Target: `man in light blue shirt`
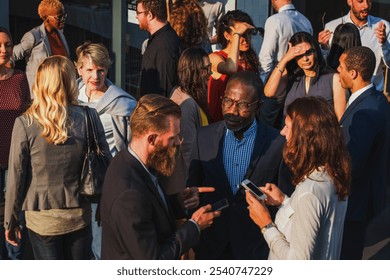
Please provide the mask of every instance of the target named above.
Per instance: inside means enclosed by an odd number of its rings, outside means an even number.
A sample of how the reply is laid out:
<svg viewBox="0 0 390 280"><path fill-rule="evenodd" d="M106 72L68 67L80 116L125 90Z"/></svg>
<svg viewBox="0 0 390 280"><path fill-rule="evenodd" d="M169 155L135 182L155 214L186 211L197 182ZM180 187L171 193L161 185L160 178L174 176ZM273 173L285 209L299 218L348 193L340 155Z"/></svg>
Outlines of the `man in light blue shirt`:
<svg viewBox="0 0 390 280"><path fill-rule="evenodd" d="M382 68L384 64L388 69L390 65L390 26L389 22L380 18L372 16L368 14L371 9L372 0L347 0L348 4L350 7L350 12L346 15L330 22L325 25L325 30L319 33L318 40L323 50L325 50L324 55L329 48L333 37L333 32L339 24L348 22L354 24L359 29L362 45L370 48L374 52L376 60L376 67L371 80L375 85L376 89L379 91L384 91L384 77Z"/></svg>
<svg viewBox="0 0 390 280"><path fill-rule="evenodd" d="M313 34L312 26L309 20L304 15L297 11L291 0L272 0L272 6L277 13L268 18L265 23L265 30L263 42L259 56L261 67L261 77L263 82L265 83L278 61L284 56L288 48L288 43L290 39L295 33L303 31Z"/></svg>

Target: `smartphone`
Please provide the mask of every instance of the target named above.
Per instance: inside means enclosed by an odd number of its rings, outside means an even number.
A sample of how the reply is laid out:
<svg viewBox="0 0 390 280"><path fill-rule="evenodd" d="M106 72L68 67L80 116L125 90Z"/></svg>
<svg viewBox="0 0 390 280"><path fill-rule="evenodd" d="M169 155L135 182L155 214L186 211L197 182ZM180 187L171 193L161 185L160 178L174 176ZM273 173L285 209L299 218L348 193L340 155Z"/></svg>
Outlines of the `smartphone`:
<svg viewBox="0 0 390 280"><path fill-rule="evenodd" d="M241 184L241 186L245 188L247 190L251 192L258 200L262 200L266 199L266 195L260 191L260 189L252 182L248 179L245 179Z"/></svg>
<svg viewBox="0 0 390 280"><path fill-rule="evenodd" d="M221 211L223 209L227 208L229 205L228 200L225 198L216 202L211 205L212 207L211 211L213 212L216 211Z"/></svg>

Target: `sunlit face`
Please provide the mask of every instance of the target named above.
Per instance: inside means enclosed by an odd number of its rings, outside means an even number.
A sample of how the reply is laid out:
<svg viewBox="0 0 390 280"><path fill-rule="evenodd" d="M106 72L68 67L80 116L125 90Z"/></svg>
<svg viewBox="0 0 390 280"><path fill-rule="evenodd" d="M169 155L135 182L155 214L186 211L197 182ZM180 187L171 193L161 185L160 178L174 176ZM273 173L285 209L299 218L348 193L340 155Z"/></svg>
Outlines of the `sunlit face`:
<svg viewBox="0 0 390 280"><path fill-rule="evenodd" d="M136 17L139 23L139 27L141 30L145 30L148 31L148 19L147 17L149 13L144 7L142 3L138 3L136 13Z"/></svg>
<svg viewBox="0 0 390 280"><path fill-rule="evenodd" d="M286 142L289 143L290 138L291 140L292 132L292 126L293 122L291 118L287 115L285 119L285 125L281 131L280 130L280 134L286 138Z"/></svg>
<svg viewBox="0 0 390 280"><path fill-rule="evenodd" d="M341 85L344 89L348 89L352 88L352 80L353 82L351 75L350 70L348 70L345 63L346 55L347 54L343 54L340 56L339 63L340 63L337 69L337 70L339 73L339 80Z"/></svg>
<svg viewBox="0 0 390 280"><path fill-rule="evenodd" d="M313 70L315 65L315 60L314 55L315 49L311 48L311 46L309 43L305 42L295 45L300 48L306 50L306 53L302 55L295 58L298 65L301 69L306 70Z"/></svg>
<svg viewBox="0 0 390 280"><path fill-rule="evenodd" d="M57 8L51 7L50 7L46 9L45 13L46 19L46 23L49 27L54 29L61 30L64 28L66 19L66 15L64 10L60 7L55 7Z"/></svg>
<svg viewBox="0 0 390 280"><path fill-rule="evenodd" d="M371 9L372 1L373 0L348 0L348 5L350 6L352 14L354 15L354 17L360 21L364 21L363 22L367 21L368 15Z"/></svg>
<svg viewBox="0 0 390 280"><path fill-rule="evenodd" d="M252 34L251 30L247 30L240 38L239 51L244 52L248 51L250 49L251 43ZM232 25L235 27L236 27L237 23L236 23ZM233 36L233 33L231 33L230 36ZM231 42L232 41L232 37L229 41Z"/></svg>
<svg viewBox="0 0 390 280"><path fill-rule="evenodd" d="M87 91L104 91L105 87L105 79L107 75L107 69L104 68L93 64L92 61L89 56L85 56L83 59L82 67L78 69L78 72L82 79L86 87Z"/></svg>
<svg viewBox="0 0 390 280"><path fill-rule="evenodd" d="M151 135L152 138L153 148L150 152L147 159L146 166L153 169L166 176L171 176L175 168L176 162L176 155L179 147L181 143L181 140L179 135L180 131L180 119L174 116L168 116L167 121L169 124L169 129L166 133Z"/></svg>
<svg viewBox="0 0 390 280"><path fill-rule="evenodd" d="M12 55L12 45L11 41L9 37L6 33L0 32L0 66L4 65L9 62L10 59Z"/></svg>

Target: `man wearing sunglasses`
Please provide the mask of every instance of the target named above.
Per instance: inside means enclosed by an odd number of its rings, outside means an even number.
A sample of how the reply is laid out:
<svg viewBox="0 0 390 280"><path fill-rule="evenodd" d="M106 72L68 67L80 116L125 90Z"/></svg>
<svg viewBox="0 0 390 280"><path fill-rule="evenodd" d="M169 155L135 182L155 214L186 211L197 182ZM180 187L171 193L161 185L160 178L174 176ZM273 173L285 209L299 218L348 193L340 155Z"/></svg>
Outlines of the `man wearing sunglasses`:
<svg viewBox="0 0 390 280"><path fill-rule="evenodd" d="M32 87L38 67L43 60L48 57L54 55L60 55L69 57L69 48L63 32L64 27L67 14L65 13L63 4L57 0L42 0L38 7L38 14L43 21L41 25L27 32L22 38L20 43L13 48L13 60L16 61L25 58L27 63L26 68L26 73L30 87L31 96L33 97Z"/></svg>
<svg viewBox="0 0 390 280"><path fill-rule="evenodd" d="M261 102L259 98L263 93L263 85L258 75L253 72L246 71L236 73L229 78L222 102L222 111L224 120L199 129L194 142L190 164L187 186L205 186L214 187L216 191L201 194L201 206L226 198L229 202L229 207L221 212L221 216L214 220L213 226L202 232L199 244L195 249L197 259L267 259L269 249L259 229L249 217L245 197L245 190L238 188L244 179L250 179L257 187L269 182L280 182L278 178L279 168L281 163L284 140L276 130L260 122L256 117L261 106Z"/></svg>

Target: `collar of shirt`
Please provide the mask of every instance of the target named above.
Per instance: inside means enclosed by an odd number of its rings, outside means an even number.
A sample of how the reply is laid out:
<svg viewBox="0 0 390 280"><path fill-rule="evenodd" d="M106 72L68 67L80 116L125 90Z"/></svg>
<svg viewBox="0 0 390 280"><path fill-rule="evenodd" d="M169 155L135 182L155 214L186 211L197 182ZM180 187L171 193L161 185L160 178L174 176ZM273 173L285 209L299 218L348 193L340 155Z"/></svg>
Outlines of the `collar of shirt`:
<svg viewBox="0 0 390 280"><path fill-rule="evenodd" d="M296 10L294 5L292 4L287 4L283 6L279 9L278 13L288 10Z"/></svg>
<svg viewBox="0 0 390 280"><path fill-rule="evenodd" d="M362 29L366 27L370 27L371 29L371 22L370 15L368 15L368 17L367 21L364 25L360 26L360 27L353 22L350 16L351 14L351 12L350 12L345 16L343 18L343 22L346 23L351 23L355 25L358 29L358 30Z"/></svg>
<svg viewBox="0 0 390 280"><path fill-rule="evenodd" d="M362 88L351 94L351 95L348 101L347 106L347 107L351 105L361 94L370 88L374 86L373 85L372 83Z"/></svg>
<svg viewBox="0 0 390 280"><path fill-rule="evenodd" d="M243 135L243 139L241 140L243 140L253 133L256 133L257 127L257 122L255 118L254 120L249 128L245 131ZM226 132L226 136L230 134L234 137L234 132L230 130L227 128Z"/></svg>
<svg viewBox="0 0 390 280"><path fill-rule="evenodd" d="M149 39L147 44L149 45L152 40L160 34L164 32L170 28L170 25L168 21L165 25L154 33L149 36Z"/></svg>
<svg viewBox="0 0 390 280"><path fill-rule="evenodd" d="M158 185L158 180L156 176L152 174L144 164L140 158L138 156L130 147L129 145L128 148L129 153L133 155L140 163L147 172L149 175L151 179L155 185Z"/></svg>

